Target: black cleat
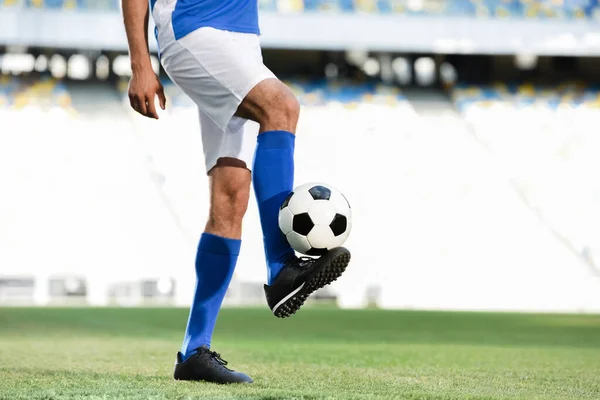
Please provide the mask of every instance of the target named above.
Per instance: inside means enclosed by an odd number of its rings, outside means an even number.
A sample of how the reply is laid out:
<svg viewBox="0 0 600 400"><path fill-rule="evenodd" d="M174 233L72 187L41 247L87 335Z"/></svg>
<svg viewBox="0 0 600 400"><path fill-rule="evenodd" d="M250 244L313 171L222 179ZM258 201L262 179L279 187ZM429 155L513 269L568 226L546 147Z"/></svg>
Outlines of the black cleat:
<svg viewBox="0 0 600 400"><path fill-rule="evenodd" d="M273 313L276 317L283 318L290 316L299 310L309 296L317 290L331 283L341 276L349 263L351 256L349 251L342 247L330 250L319 258L303 257L299 258L295 257L287 263L276 278L272 286L264 285L267 302Z"/></svg>
<svg viewBox="0 0 600 400"><path fill-rule="evenodd" d="M196 353L184 361L182 361L183 356L181 352L178 352L174 371L174 380L202 381L222 384L237 383L254 383L250 377L243 373L234 371L226 367L227 362L221 358L219 354L210 350L206 345L198 348Z"/></svg>

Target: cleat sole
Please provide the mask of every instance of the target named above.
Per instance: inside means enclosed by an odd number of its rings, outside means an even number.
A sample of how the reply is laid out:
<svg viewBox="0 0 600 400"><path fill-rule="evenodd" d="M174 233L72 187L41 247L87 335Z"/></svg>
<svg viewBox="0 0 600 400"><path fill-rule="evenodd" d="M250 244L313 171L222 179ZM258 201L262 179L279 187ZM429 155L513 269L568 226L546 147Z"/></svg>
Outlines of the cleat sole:
<svg viewBox="0 0 600 400"><path fill-rule="evenodd" d="M326 286L337 280L345 271L350 261L351 257L350 252L346 251L339 254L328 264L323 267L307 280L303 288L276 308L274 315L279 318L286 318L291 316L297 312L304 304L308 297L317 290Z"/></svg>

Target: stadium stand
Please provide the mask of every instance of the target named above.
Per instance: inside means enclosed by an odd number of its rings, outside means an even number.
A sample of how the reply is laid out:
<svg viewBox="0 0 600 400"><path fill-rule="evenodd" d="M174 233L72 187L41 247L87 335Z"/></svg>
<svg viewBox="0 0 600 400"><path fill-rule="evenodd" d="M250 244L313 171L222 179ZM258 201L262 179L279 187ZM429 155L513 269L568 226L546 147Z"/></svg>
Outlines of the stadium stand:
<svg viewBox="0 0 600 400"><path fill-rule="evenodd" d="M600 191L600 186L594 176L600 165L597 155L600 147L596 128L600 122L600 86L586 84L582 82L567 82L562 84L547 86L534 85L530 83L509 85L501 83L487 86L458 85L451 92L452 99L465 121L470 125L479 141L492 151L501 162L505 171L543 221L592 266L598 267L600 251L594 239L600 237L600 231L597 224L589 221L600 221L600 203L597 195ZM565 204L577 204L577 207L565 207Z"/></svg>
<svg viewBox="0 0 600 400"><path fill-rule="evenodd" d="M260 10L284 13L315 12L396 14L419 15L444 15L484 17L505 17L551 19L600 19L600 3L596 0L439 0L424 0L418 1L402 0L259 0ZM98 10L119 9L119 0L2 0L0 4L5 7L24 7L58 9Z"/></svg>
<svg viewBox="0 0 600 400"><path fill-rule="evenodd" d="M398 140L390 137L385 146L395 147L396 159L394 176L403 188L393 190L400 206L394 209L395 227L395 242L406 243L396 255L397 268L382 272L380 306L386 308L431 308L519 310L569 311L598 308L600 304L597 297L598 273L597 223L600 219L599 186L594 176L600 165L597 157L600 147L596 128L600 120L598 109L598 91L596 87L579 83L567 83L550 86L493 84L488 86L458 85L450 92L456 115L428 101L419 113L421 124L407 128L419 132L410 140ZM383 247L395 245L393 241L382 237ZM404 163L412 166L411 173L402 173ZM407 94L408 101L415 106L414 96ZM531 295L532 286L536 286L536 296ZM413 151L420 156L411 158Z"/></svg>
<svg viewBox="0 0 600 400"><path fill-rule="evenodd" d="M385 268L386 260L365 249L356 251L355 260L377 266L367 274L352 270L342 283L334 287L342 306L365 306L368 288L381 287L380 307L483 309L571 310L597 303L588 301L592 288L586 283L598 251L593 247L598 233L589 223L590 218L600 221L594 193L599 190L592 175L598 162L593 155L600 151L593 128L598 125L598 87L573 83L545 87L528 84L478 86L459 84L449 90L449 99L425 100L424 113L418 110L418 99L393 87L363 82L291 79L287 81L304 106L299 131L309 148L298 147L298 157L305 167L298 173L297 181L311 181L316 178L339 184L353 201L353 209L361 217L349 243L369 243L371 235L379 231L382 220L389 220L395 234L379 232L377 246L393 248L400 243L405 244L396 269ZM251 202L245 239L247 252L242 255L237 285L258 283L262 278L259 230ZM195 106L172 84L164 82L173 108L189 113L180 128L195 126ZM385 188L378 198L389 198L390 204L375 211L364 191L368 188ZM178 203L182 220L191 220L202 197L198 196L194 202ZM357 157L370 164L385 165L393 176L369 174ZM530 295L530 287L542 274L547 285L534 300ZM574 288L568 301L554 297L565 281ZM387 286L388 282L419 282L417 292L410 287ZM170 189L173 198L181 198L186 189L173 184ZM496 259L482 270L481 261L489 256ZM573 115L583 116L569 128L565 126ZM476 291L469 283L473 278L483 283ZM515 288L512 299L505 296L508 285ZM503 254L491 255L500 242ZM184 171L166 173L167 181ZM571 194L558 194L565 186L570 188ZM326 164L323 160L336 158L336 165ZM548 170L554 171L555 179L548 181ZM523 279L515 284L514 274L521 274ZM171 162L163 158L162 171ZM240 300L229 299L229 304L239 304ZM473 298L481 299L476 307L472 302ZM582 207L576 210L568 204L577 204ZM390 179L402 185L389 185ZM531 263L523 273L524 263ZM473 139L484 146L475 145Z"/></svg>
<svg viewBox="0 0 600 400"><path fill-rule="evenodd" d="M381 307L473 309L552 310L597 309L589 264L597 263L600 249L594 248L600 222L597 179L599 143L594 127L599 125L600 90L595 86L573 83L545 87L528 84L457 85L435 98L372 82L292 79L286 80L303 105L297 159L304 166L297 173L296 182L331 181L350 198L356 217L348 244L357 264L370 267L349 270L344 280L331 287L342 307L364 306L370 289L382 288L374 301ZM115 88L102 84L102 95L84 82L81 88L48 78L1 77L0 82L0 111L6 128L0 132L0 159L6 172L18 169L19 174L4 174L5 204L28 215L19 219L11 213L0 213L0 238L10 251L0 254L0 263L14 268L3 271L25 283L34 275L52 284L62 277L73 281L84 275L89 303L141 304L149 300L144 291L168 290L172 297L158 301L185 305L192 281L188 275L196 238L205 217L206 189L195 105L174 84L164 81L169 107L158 122L139 117L129 109L124 80ZM245 248L226 305L263 303L261 285L265 273L256 205L252 198L244 235ZM37 226L40 218L62 225L69 234L61 245L28 254L27 244L52 234L52 224ZM101 254L90 265L86 255L98 241L115 250L110 254ZM403 248L391 269L386 255L374 248ZM55 254L53 266L38 262L42 254ZM51 269L51 277L30 269L37 264ZM118 281L102 281L105 270L111 270ZM51 120L47 114L54 109L68 111ZM35 301L44 305L49 299L38 296ZM532 298L531 285L541 286ZM381 230L384 220L391 231ZM382 207L373 207L374 196ZM153 215L150 230L147 215ZM46 199L38 205L33 198Z"/></svg>
<svg viewBox="0 0 600 400"><path fill-rule="evenodd" d="M401 106L406 100L400 89L396 86L372 82L360 82L348 80L321 80L284 79L284 81L291 89L297 97L300 103L305 106L324 106L334 104L339 104L351 107L362 105L386 105L390 107ZM173 107L194 107L193 102L169 80L162 80L167 98ZM126 97L127 81L122 80L117 87L124 101L128 106L128 101Z"/></svg>
<svg viewBox="0 0 600 400"><path fill-rule="evenodd" d="M0 76L0 108L7 108L20 109L29 106L35 106L41 109L50 109L59 108L65 111L71 112L75 111L72 105L72 99L65 84L49 77L35 79L35 78L26 79L7 76Z"/></svg>
<svg viewBox="0 0 600 400"><path fill-rule="evenodd" d="M185 257L188 253L187 245L157 190L161 177L152 170L143 147L131 128L131 119L120 104L116 91L108 85L66 84L52 79L33 77L0 77L0 91L3 104L0 108L0 177L3 200L0 209L0 231L2 278L9 276L11 285L34 291L28 301L38 304L53 303L52 292L43 290L58 279L69 282L83 277L87 287L87 299L92 304L105 304L109 301L107 289L116 297L125 287L134 298L144 298L144 282L169 282L169 277L162 277L159 264L169 263L173 258L167 254L166 248L179 248L178 253ZM111 254L98 254L89 262L85 261L94 250L98 243L111 247ZM147 235L147 215L153 215L153 225L162 233ZM54 236L58 226L63 233L61 239L50 245L42 238ZM116 282L106 280L102 271L108 271L117 278ZM0 299L13 289L0 287ZM33 277L38 281L34 286L25 284ZM185 262L173 260L173 266L184 265ZM116 273L127 264L132 268ZM150 253L142 249L147 246L155 250ZM36 251L27 250L36 242Z"/></svg>
<svg viewBox="0 0 600 400"><path fill-rule="evenodd" d="M467 112L473 108L483 108L500 104L508 105L512 107L546 107L553 110L568 108L576 108L587 109L600 107L600 85L588 85L582 82L569 82L552 86L537 86L530 83L516 84L499 83L487 86L480 86L458 85L452 89L452 98L460 112Z"/></svg>
<svg viewBox="0 0 600 400"><path fill-rule="evenodd" d="M379 104L392 106L396 106L406 100L397 86L388 86L372 82L365 82L361 83L348 80L320 80L310 81L288 80L286 82L298 98L301 104L308 106L324 105L330 103L337 103L346 104L351 106L361 104Z"/></svg>

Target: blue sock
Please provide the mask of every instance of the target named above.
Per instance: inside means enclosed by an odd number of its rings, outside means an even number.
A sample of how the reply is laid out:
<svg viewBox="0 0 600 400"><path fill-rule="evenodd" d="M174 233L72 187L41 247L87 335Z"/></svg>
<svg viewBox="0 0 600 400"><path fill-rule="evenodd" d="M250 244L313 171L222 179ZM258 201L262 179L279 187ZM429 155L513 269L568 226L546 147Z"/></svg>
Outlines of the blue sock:
<svg viewBox="0 0 600 400"><path fill-rule="evenodd" d="M194 300L190 310L186 331L181 351L185 359L194 353L194 350L203 345L210 346L211 339L217 316L233 274L239 253L241 244L240 240L221 237L207 233L203 233L199 242L196 260L196 284Z"/></svg>
<svg viewBox="0 0 600 400"><path fill-rule="evenodd" d="M294 157L295 135L286 131L268 131L258 135L253 168L253 184L260 215L268 273L268 284L271 285L283 266L283 261L295 253L279 229L278 222L279 208L287 196L293 189L294 167Z"/></svg>

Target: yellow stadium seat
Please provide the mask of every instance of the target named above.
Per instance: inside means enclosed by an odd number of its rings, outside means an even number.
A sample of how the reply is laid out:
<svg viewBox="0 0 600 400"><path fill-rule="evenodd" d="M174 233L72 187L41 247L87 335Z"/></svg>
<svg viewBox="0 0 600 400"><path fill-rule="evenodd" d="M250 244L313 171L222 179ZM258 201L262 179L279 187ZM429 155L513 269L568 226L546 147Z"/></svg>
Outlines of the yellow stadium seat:
<svg viewBox="0 0 600 400"><path fill-rule="evenodd" d="M574 12L575 19L576 18L581 19L586 18L586 14L584 10L582 9L576 9Z"/></svg>
<svg viewBox="0 0 600 400"><path fill-rule="evenodd" d="M535 18L539 16L541 10L539 5L534 3L530 6L526 8L525 15L526 17L531 18Z"/></svg>
<svg viewBox="0 0 600 400"><path fill-rule="evenodd" d="M30 103L30 98L24 93L19 93L15 95L14 100L14 108L20 109L25 107L26 106Z"/></svg>
<svg viewBox="0 0 600 400"><path fill-rule="evenodd" d="M292 9L297 12L301 12L304 11L304 1L302 0L292 0Z"/></svg>
<svg viewBox="0 0 600 400"><path fill-rule="evenodd" d="M356 9L363 12L372 13L377 11L376 2L375 0L356 0L355 5Z"/></svg>
<svg viewBox="0 0 600 400"><path fill-rule="evenodd" d="M522 95L529 96L535 96L536 92L535 87L531 84L527 83L529 84L525 84L518 87L518 93Z"/></svg>
<svg viewBox="0 0 600 400"><path fill-rule="evenodd" d="M68 9L73 9L77 8L77 4L76 0L65 0L64 3L63 8Z"/></svg>
<svg viewBox="0 0 600 400"><path fill-rule="evenodd" d="M57 97L55 100L58 105L63 108L67 108L71 106L72 105L72 101L71 96L65 93L58 96Z"/></svg>
<svg viewBox="0 0 600 400"><path fill-rule="evenodd" d="M39 93L48 93L52 91L56 86L56 81L54 80L49 80L40 82L35 83L32 87L32 90L34 90Z"/></svg>
<svg viewBox="0 0 600 400"><path fill-rule="evenodd" d="M472 97L480 95L482 92L480 88L476 87L470 87L472 88L465 89L465 90L464 94Z"/></svg>
<svg viewBox="0 0 600 400"><path fill-rule="evenodd" d="M397 14L401 14L406 12L406 7L404 4L396 2L394 2L392 8L393 13Z"/></svg>
<svg viewBox="0 0 600 400"><path fill-rule="evenodd" d="M510 12L504 7L502 6L500 6L496 8L496 16L503 18L508 17L510 16Z"/></svg>
<svg viewBox="0 0 600 400"><path fill-rule="evenodd" d="M277 8L279 12L286 13L294 13L303 11L304 7L303 1L301 0L278 0L277 3Z"/></svg>

